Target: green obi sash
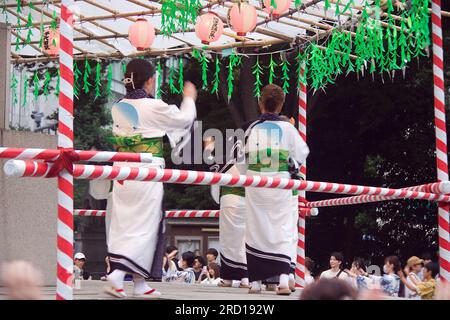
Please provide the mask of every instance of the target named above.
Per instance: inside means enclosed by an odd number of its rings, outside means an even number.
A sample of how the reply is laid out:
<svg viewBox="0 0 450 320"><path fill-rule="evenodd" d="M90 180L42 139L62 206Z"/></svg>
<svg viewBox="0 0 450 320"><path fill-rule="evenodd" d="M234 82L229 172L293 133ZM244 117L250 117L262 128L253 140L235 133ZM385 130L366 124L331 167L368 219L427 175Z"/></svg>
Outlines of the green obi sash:
<svg viewBox="0 0 450 320"><path fill-rule="evenodd" d="M245 197L245 188L243 187L235 187L221 186L220 189L220 196L229 195L235 195L243 197Z"/></svg>
<svg viewBox="0 0 450 320"><path fill-rule="evenodd" d="M137 135L129 137L119 136L108 137L108 141L114 144L117 148L119 152L145 153L151 153L154 157L158 157L163 158L163 137L148 138L144 138L140 135Z"/></svg>
<svg viewBox="0 0 450 320"><path fill-rule="evenodd" d="M277 150L278 155L279 156L275 157L279 159L272 159L271 156L273 152L271 148L267 148L266 150L260 150L256 152L251 152L249 155L249 164L248 169L252 171L256 171L261 172L261 171L272 172L285 172L289 171L289 166L288 162L289 152L285 150ZM275 160L274 164L271 160Z"/></svg>

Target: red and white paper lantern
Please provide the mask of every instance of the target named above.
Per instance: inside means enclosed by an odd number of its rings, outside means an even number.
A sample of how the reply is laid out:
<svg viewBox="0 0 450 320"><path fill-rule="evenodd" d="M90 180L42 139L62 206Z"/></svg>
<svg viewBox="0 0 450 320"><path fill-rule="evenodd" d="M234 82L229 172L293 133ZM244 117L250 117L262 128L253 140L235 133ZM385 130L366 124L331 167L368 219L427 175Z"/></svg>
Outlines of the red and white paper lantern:
<svg viewBox="0 0 450 320"><path fill-rule="evenodd" d="M143 18L139 18L137 21L130 26L128 34L130 43L139 51L143 51L149 48L152 44L155 38L155 30L152 24Z"/></svg>
<svg viewBox="0 0 450 320"><path fill-rule="evenodd" d="M245 36L249 32L253 31L255 29L257 21L257 13L255 7L247 3L236 3L228 10L228 20L230 24L232 29L236 32L238 36Z"/></svg>
<svg viewBox="0 0 450 320"><path fill-rule="evenodd" d="M273 15L274 16L278 16L286 12L290 7L292 3L292 0L274 0L276 7L271 5L272 0L264 0L264 10L268 13Z"/></svg>
<svg viewBox="0 0 450 320"><path fill-rule="evenodd" d="M54 56L58 55L59 54L60 44L60 34L59 29L56 29L48 28L44 31L43 40L43 51L49 55Z"/></svg>
<svg viewBox="0 0 450 320"><path fill-rule="evenodd" d="M202 42L204 44L208 44L217 41L221 36L223 32L223 23L219 17L215 13L209 12L200 16L199 16L195 27L195 31L197 36Z"/></svg>

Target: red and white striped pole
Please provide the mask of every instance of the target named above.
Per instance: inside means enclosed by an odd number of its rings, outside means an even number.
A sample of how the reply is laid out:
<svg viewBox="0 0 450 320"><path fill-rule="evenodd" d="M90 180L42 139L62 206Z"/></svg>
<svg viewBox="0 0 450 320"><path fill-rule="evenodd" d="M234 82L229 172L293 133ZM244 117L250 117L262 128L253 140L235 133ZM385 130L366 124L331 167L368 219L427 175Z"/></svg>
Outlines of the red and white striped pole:
<svg viewBox="0 0 450 320"><path fill-rule="evenodd" d="M443 69L444 65L443 58L443 43L442 30L441 7L441 0L432 0L432 29L433 51L434 94L435 127L436 139L436 152L437 174L438 181L445 181L449 180L448 169L447 141L445 105L444 74ZM439 235L440 274L442 279L450 282L450 238L449 215L449 207L448 203L439 203L438 215Z"/></svg>
<svg viewBox="0 0 450 320"><path fill-rule="evenodd" d="M304 288L305 284L305 239L306 217L299 209L298 232L298 236L297 253L295 275L296 287ZM298 104L299 108L299 116L298 122L299 132L302 138L306 143L307 139L307 89L306 82L299 78L299 82L300 89L298 93L299 95L299 100ZM301 175L306 179L306 162L301 166L300 171ZM299 191L299 197L306 200L306 191ZM301 67L301 78L304 78L305 67L304 69L304 62ZM299 204L303 204L304 202L300 200Z"/></svg>
<svg viewBox="0 0 450 320"><path fill-rule="evenodd" d="M72 283L73 269L73 190L73 176L66 170L62 170L58 176L58 210L57 233L57 277L56 300L73 300L73 287ZM73 16L69 9L73 3L73 0L61 0L61 7L60 32L60 46L59 59L61 79L60 90L58 116L58 149L73 149L73 39Z"/></svg>

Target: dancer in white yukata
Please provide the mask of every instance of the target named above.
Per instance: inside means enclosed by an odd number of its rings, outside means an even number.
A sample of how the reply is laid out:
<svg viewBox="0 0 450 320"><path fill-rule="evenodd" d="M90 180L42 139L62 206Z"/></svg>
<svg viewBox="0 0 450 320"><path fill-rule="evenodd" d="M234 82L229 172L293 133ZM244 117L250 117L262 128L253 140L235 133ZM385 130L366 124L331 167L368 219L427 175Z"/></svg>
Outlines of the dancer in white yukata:
<svg viewBox="0 0 450 320"><path fill-rule="evenodd" d="M109 286L105 287L105 292L115 297L124 297L123 283L126 272L133 274L134 288L134 295L142 297L153 297L161 294L146 284L145 279L150 277L156 249L163 224L163 184L155 182L127 181L115 181L113 188L108 214L110 219L107 243L112 272L108 276ZM126 96L112 107L113 127L114 136L112 140L118 150L124 152L147 152L153 154L153 163L113 163L117 166L146 167L164 168L163 147L163 138L166 134L173 148L188 133L196 117L196 108L195 103L197 92L192 83L186 83L184 90L184 99L179 109L151 96L155 91L155 71L153 66L148 62L142 59L135 59L128 63L124 80L127 92ZM156 267L161 270L161 264Z"/></svg>
<svg viewBox="0 0 450 320"><path fill-rule="evenodd" d="M246 188L245 192L246 208L246 242L247 264L251 286L249 293L261 293L261 280L267 279L274 276L279 276L279 283L276 294L287 295L292 294L289 285L289 277L296 233L292 231L296 223L293 212L293 190L287 190L260 188ZM284 103L285 95L281 88L275 85L269 85L263 88L259 103L262 114L259 122L249 128L248 140L246 146L248 154L248 166L247 175L262 175L271 177L290 178L288 159L291 157L299 163L304 163L309 153L309 149L293 125L282 120L279 115Z"/></svg>
<svg viewBox="0 0 450 320"><path fill-rule="evenodd" d="M245 188L235 187L224 187L212 186L213 197L220 205L219 231L220 239L220 262L221 260L220 272L222 280L218 285L222 287L231 287L233 280L240 281L239 288L249 288L249 282L247 268L245 246ZM235 164L224 167L220 172L236 175L240 174Z"/></svg>

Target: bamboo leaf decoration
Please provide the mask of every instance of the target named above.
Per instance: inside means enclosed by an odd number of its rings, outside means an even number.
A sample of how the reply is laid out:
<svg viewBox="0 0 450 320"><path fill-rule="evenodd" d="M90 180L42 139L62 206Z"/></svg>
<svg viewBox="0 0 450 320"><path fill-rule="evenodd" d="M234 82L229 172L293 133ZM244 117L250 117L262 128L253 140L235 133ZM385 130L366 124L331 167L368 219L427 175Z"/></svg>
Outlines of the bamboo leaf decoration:
<svg viewBox="0 0 450 320"><path fill-rule="evenodd" d="M203 82L202 88L205 89L208 87L208 66L209 60L204 53L200 57L200 61L202 69L202 84Z"/></svg>
<svg viewBox="0 0 450 320"><path fill-rule="evenodd" d="M13 106L16 106L18 102L18 95L17 91L18 85L18 80L15 74L14 70L13 70L11 78L10 88L12 97L12 102Z"/></svg>
<svg viewBox="0 0 450 320"><path fill-rule="evenodd" d="M29 77L27 72L25 72L23 79L23 84L22 86L23 90L23 94L22 107L24 107L27 105L28 101L28 93L29 81Z"/></svg>
<svg viewBox="0 0 450 320"><path fill-rule="evenodd" d="M79 80L82 75L82 73L80 70L76 61L74 61L74 68L73 66L74 72L74 82L73 89L75 98L76 97L78 97L80 92L80 85Z"/></svg>
<svg viewBox="0 0 450 320"><path fill-rule="evenodd" d="M83 80L83 90L86 94L90 92L90 89L92 86L89 80L91 73L91 67L89 62L88 59L85 59L84 69Z"/></svg>
<svg viewBox="0 0 450 320"><path fill-rule="evenodd" d="M47 69L44 75L43 93L46 98L47 100L48 98L49 93L50 95L49 87L51 80L52 79L50 74Z"/></svg>
<svg viewBox="0 0 450 320"><path fill-rule="evenodd" d="M158 81L157 86L156 97L157 99L161 99L163 93L162 89L163 75L162 70L161 63L159 60L156 66L156 68L158 75Z"/></svg>
<svg viewBox="0 0 450 320"><path fill-rule="evenodd" d="M215 62L215 70L212 84L213 84L211 93L218 93L218 91L220 80L220 62L218 56L219 55L216 55Z"/></svg>
<svg viewBox="0 0 450 320"><path fill-rule="evenodd" d="M111 62L108 66L107 71L107 78L106 93L108 96L108 97L112 95L112 91L113 75L113 66Z"/></svg>
<svg viewBox="0 0 450 320"><path fill-rule="evenodd" d="M230 55L228 67L228 74L227 78L228 90L228 95L227 93L228 100L230 100L233 92L234 90L234 74L233 72L235 67L240 65L241 63L241 57L238 55L233 51L234 52Z"/></svg>
<svg viewBox="0 0 450 320"><path fill-rule="evenodd" d="M169 67L169 71L168 78L169 89L170 93L179 93L178 90L178 89L175 85L175 69L172 62Z"/></svg>
<svg viewBox="0 0 450 320"><path fill-rule="evenodd" d="M95 99L101 97L102 93L101 92L102 83L101 79L102 73L101 63L98 61L96 65L96 69L95 86Z"/></svg>
<svg viewBox="0 0 450 320"><path fill-rule="evenodd" d="M56 80L55 91L54 93L56 97L59 97L60 91L60 78L61 78L60 74L60 70L58 67L56 75Z"/></svg>
<svg viewBox="0 0 450 320"><path fill-rule="evenodd" d="M184 57L180 56L179 61L179 67L178 78L178 82L179 88L178 93L182 93L184 89L184 71L183 58Z"/></svg>
<svg viewBox="0 0 450 320"><path fill-rule="evenodd" d="M259 62L259 56L257 56L256 59L256 61L252 69L252 73L255 77L254 88L254 96L258 98L261 96L261 92L262 84L261 77L263 73L263 69Z"/></svg>
<svg viewBox="0 0 450 320"><path fill-rule="evenodd" d="M275 68L278 66L273 58L273 54L270 55L269 70L269 83L272 84L274 80L275 76Z"/></svg>
<svg viewBox="0 0 450 320"><path fill-rule="evenodd" d="M39 86L40 81L38 73L39 72L35 72L33 79L34 91L33 89L34 100L37 101L39 96L40 84Z"/></svg>
<svg viewBox="0 0 450 320"><path fill-rule="evenodd" d="M190 24L195 24L199 12L202 7L200 0L172 0L168 1L162 1L161 13L162 11L161 20L161 33L167 36L173 33L181 31L187 31Z"/></svg>
<svg viewBox="0 0 450 320"><path fill-rule="evenodd" d="M290 78L289 75L289 71L290 63L286 60L288 59L283 59L281 64L282 74L282 79L283 81L282 88L285 93L288 93L289 91L290 84L289 83Z"/></svg>

